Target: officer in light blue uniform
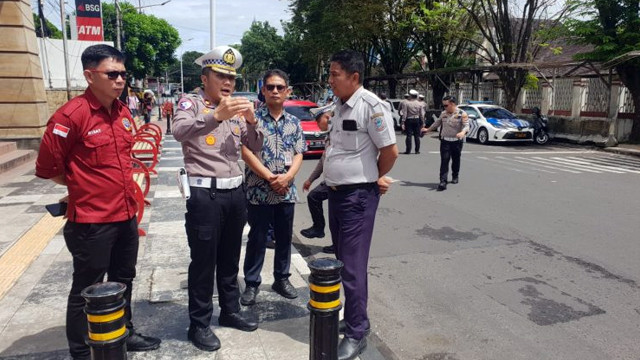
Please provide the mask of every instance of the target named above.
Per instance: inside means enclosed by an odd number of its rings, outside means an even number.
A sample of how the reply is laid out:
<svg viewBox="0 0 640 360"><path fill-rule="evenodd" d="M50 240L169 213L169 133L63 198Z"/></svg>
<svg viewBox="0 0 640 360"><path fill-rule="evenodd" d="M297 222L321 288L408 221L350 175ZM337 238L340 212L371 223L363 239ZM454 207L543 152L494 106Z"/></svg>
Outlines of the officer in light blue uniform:
<svg viewBox="0 0 640 360"><path fill-rule="evenodd" d="M331 122L330 141L325 154L324 171L325 181L329 189L329 224L337 258L345 264L341 272L345 298L344 320L340 328L345 335L338 348L338 358L342 360L353 359L365 349L367 336L370 327L367 311L368 290L367 285L367 267L376 211L381 193L386 193L391 179L384 176L393 166L398 155L392 117L389 108L375 95L362 87L364 62L359 52L344 50L333 55L331 59L329 83L338 99Z"/></svg>

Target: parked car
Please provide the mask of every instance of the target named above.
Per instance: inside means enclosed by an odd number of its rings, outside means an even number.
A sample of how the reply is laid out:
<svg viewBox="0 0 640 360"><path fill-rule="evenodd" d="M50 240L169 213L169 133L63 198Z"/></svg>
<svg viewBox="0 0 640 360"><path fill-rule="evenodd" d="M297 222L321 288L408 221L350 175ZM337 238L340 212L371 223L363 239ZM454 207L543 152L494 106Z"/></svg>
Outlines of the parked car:
<svg viewBox="0 0 640 360"><path fill-rule="evenodd" d="M305 142L306 142L307 150L303 155L321 155L325 149L325 144L327 136L327 132L322 132L318 126L313 115L308 110L318 107L316 103L303 100L286 100L284 103L284 108L286 112L297 117L301 121L301 125Z"/></svg>
<svg viewBox="0 0 640 360"><path fill-rule="evenodd" d="M394 126L395 130L400 130L401 128L399 110L398 112L400 103L403 99L387 99L386 101L390 103L392 106L392 110L391 108L392 113L392 117L394 122Z"/></svg>
<svg viewBox="0 0 640 360"><path fill-rule="evenodd" d="M534 131L533 127L528 121L520 119L514 114L500 106L489 104L477 103L471 104L463 104L458 107L469 114L470 129L467 138L475 139L482 144L486 144L493 141L498 142L520 141L529 142L533 141L533 135Z"/></svg>

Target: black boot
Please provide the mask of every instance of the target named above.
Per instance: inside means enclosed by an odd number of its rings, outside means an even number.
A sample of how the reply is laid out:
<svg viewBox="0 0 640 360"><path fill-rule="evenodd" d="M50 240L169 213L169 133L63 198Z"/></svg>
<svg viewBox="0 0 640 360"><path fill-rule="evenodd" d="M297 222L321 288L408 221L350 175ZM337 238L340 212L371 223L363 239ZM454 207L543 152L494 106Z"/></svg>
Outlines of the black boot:
<svg viewBox="0 0 640 360"><path fill-rule="evenodd" d="M308 238L323 238L325 235L324 231L313 226L312 227L305 229L304 229L300 231L301 235L302 235Z"/></svg>
<svg viewBox="0 0 640 360"><path fill-rule="evenodd" d="M256 299L257 295L259 292L259 288L250 286L247 285L244 292L243 293L240 298L240 303L243 305L248 306L253 305L256 303Z"/></svg>
<svg viewBox="0 0 640 360"><path fill-rule="evenodd" d="M366 336L359 340L351 338L344 337L338 346L338 360L350 360L354 359L364 351L367 345Z"/></svg>
<svg viewBox="0 0 640 360"><path fill-rule="evenodd" d="M209 327L201 328L193 326L190 326L188 333L188 339L198 348L205 351L213 351L218 350L221 346L219 338L217 337Z"/></svg>
<svg viewBox="0 0 640 360"><path fill-rule="evenodd" d="M238 329L238 330L250 332L256 330L258 327L258 323L254 321L245 318L238 313L229 313L221 312L218 320L220 326L230 327Z"/></svg>
<svg viewBox="0 0 640 360"><path fill-rule="evenodd" d="M447 182L445 181L441 181L438 186L437 189L437 191L442 191L446 190L447 186Z"/></svg>

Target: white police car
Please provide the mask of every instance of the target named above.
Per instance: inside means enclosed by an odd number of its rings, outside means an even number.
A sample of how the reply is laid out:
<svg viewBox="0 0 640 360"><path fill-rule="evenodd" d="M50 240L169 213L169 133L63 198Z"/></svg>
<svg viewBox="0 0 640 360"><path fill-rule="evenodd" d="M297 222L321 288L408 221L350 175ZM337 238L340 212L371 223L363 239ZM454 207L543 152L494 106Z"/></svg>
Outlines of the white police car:
<svg viewBox="0 0 640 360"><path fill-rule="evenodd" d="M516 141L520 141L529 142L533 141L533 136L534 130L531 124L527 121L518 119L516 115L500 106L488 104L476 103L472 104L463 104L458 106L458 108L464 110L469 116L470 129L467 135L468 138L475 139L482 144L486 144L493 141L499 142Z"/></svg>

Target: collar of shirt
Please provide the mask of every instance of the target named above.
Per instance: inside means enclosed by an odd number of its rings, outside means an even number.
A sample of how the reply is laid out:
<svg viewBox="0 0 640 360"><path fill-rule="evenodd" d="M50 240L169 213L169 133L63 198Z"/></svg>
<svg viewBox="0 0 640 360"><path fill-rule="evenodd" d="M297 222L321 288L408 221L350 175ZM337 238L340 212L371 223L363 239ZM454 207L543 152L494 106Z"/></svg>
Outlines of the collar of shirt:
<svg viewBox="0 0 640 360"><path fill-rule="evenodd" d="M95 95L90 88L87 88L84 94L92 110L100 110L103 106ZM121 106L125 106L119 99L115 99L112 104L111 113L119 113L121 109Z"/></svg>
<svg viewBox="0 0 640 360"><path fill-rule="evenodd" d="M201 89L198 94L202 99L205 105L210 108L215 108L216 106L213 101L213 100L205 91Z"/></svg>
<svg viewBox="0 0 640 360"><path fill-rule="evenodd" d="M364 91L364 88L361 84L358 89L352 94L348 101L343 104L341 100L338 102L342 105L346 105L352 108L354 107L357 101L361 98Z"/></svg>
<svg viewBox="0 0 640 360"><path fill-rule="evenodd" d="M270 123L277 124L277 126L282 126L279 124L283 123L292 121L293 115L290 114L283 109L282 114L280 120L276 121L273 117L269 111L267 106L259 108L256 112L256 116L264 122Z"/></svg>

